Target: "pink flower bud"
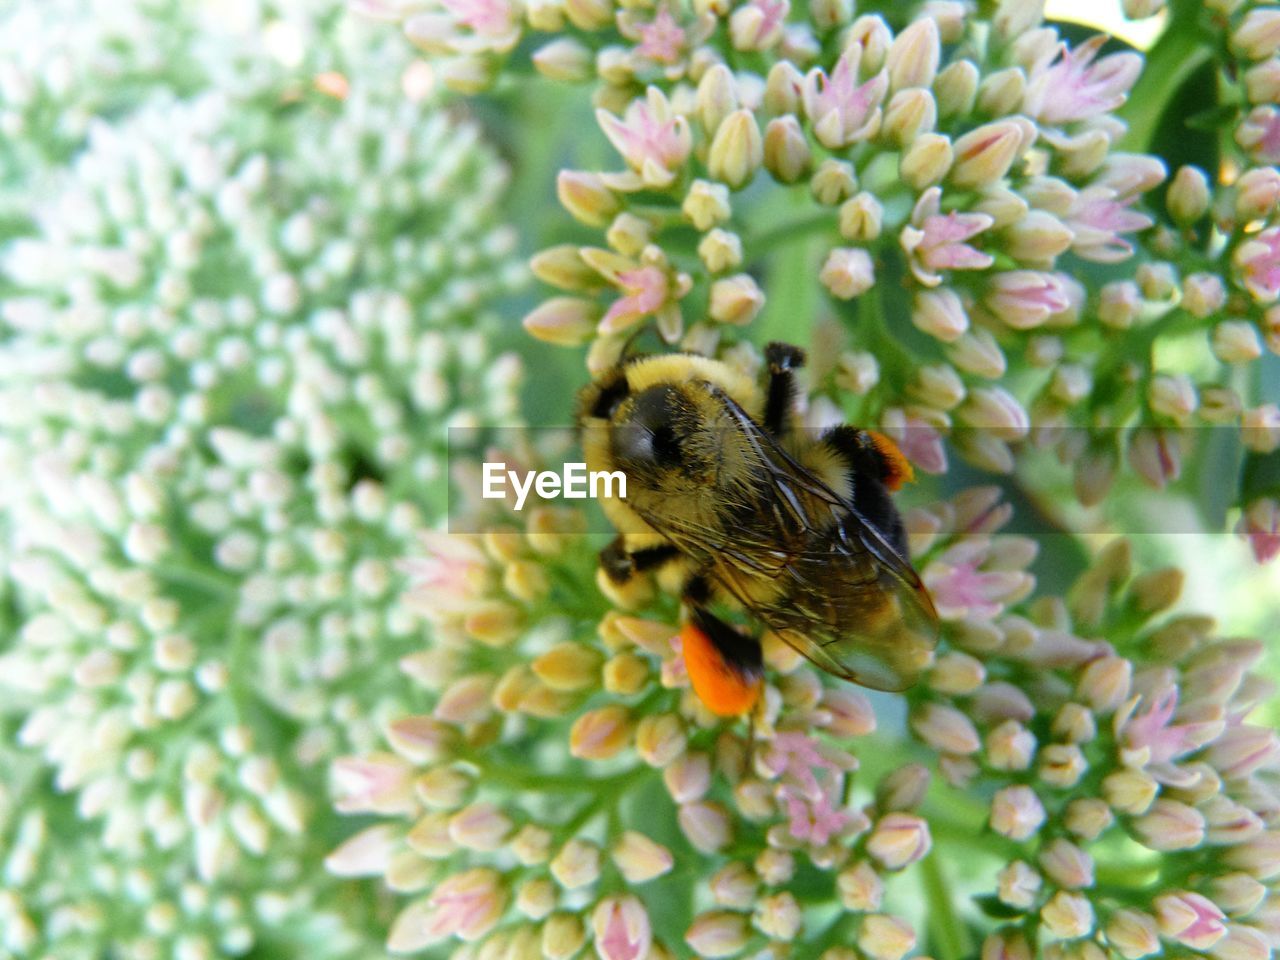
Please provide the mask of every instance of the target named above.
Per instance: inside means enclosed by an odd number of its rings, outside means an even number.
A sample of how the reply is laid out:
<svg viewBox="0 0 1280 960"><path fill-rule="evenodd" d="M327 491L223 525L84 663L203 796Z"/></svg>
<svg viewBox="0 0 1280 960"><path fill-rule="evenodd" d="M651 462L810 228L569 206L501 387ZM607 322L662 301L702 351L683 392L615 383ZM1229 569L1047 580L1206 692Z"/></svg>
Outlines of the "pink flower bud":
<svg viewBox="0 0 1280 960"><path fill-rule="evenodd" d="M1215 904L1200 894L1188 892L1177 892L1157 896L1153 903L1157 924L1162 936L1196 950L1206 950L1214 945L1225 934L1224 915Z"/></svg>
<svg viewBox="0 0 1280 960"><path fill-rule="evenodd" d="M490 868L477 868L451 875L435 886L431 893L405 907L393 922L387 943L388 951L399 953L415 952L454 936L468 942L479 940L494 927L505 909L506 895L501 886L501 876Z"/></svg>
<svg viewBox="0 0 1280 960"><path fill-rule="evenodd" d="M598 903L592 913L592 922L595 950L600 960L643 960L648 956L652 942L652 931L648 913L639 899L631 895L606 897Z"/></svg>
<svg viewBox="0 0 1280 960"><path fill-rule="evenodd" d="M964 755L976 752L982 746L977 731L969 717L955 708L944 704L930 702L912 717L911 726L915 733L931 747L941 752Z"/></svg>

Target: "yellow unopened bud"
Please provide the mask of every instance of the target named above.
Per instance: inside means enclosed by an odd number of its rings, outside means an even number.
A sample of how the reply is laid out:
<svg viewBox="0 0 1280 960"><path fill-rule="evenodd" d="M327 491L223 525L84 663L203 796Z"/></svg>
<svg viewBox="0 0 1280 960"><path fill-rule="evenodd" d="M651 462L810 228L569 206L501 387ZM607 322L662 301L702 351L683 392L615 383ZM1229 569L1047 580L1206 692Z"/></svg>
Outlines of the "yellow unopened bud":
<svg viewBox="0 0 1280 960"><path fill-rule="evenodd" d="M717 130L709 151L707 165L711 176L735 189L739 189L749 183L763 162L763 141L754 116L750 110L741 109L735 111L725 118Z"/></svg>
<svg viewBox="0 0 1280 960"><path fill-rule="evenodd" d="M859 948L867 955L875 960L899 960L915 947L916 937L913 929L906 921L894 916L873 914L864 918L857 940Z"/></svg>
<svg viewBox="0 0 1280 960"><path fill-rule="evenodd" d="M787 942L793 941L800 932L802 921L802 914L798 903L790 892L784 891L763 898L757 902L753 917L755 925L761 932L772 939Z"/></svg>
<svg viewBox="0 0 1280 960"><path fill-rule="evenodd" d="M728 845L732 838L732 823L726 810L718 803L706 801L699 801L682 805L678 814L678 823L689 842L700 852L708 854L715 853Z"/></svg>
<svg viewBox="0 0 1280 960"><path fill-rule="evenodd" d="M1029 767L1036 748L1036 737L1017 720L1007 720L994 728L987 734L985 747L989 766L999 770L1024 770Z"/></svg>
<svg viewBox="0 0 1280 960"><path fill-rule="evenodd" d="M1004 928L988 935L983 942L979 960L1031 960L1032 952L1025 935L1017 928Z"/></svg>
<svg viewBox="0 0 1280 960"><path fill-rule="evenodd" d="M1092 905L1086 897L1080 894L1059 890L1040 911L1040 917L1045 927L1052 935L1064 939L1074 939L1088 934L1093 929L1094 917Z"/></svg>
<svg viewBox="0 0 1280 960"><path fill-rule="evenodd" d="M969 319L959 295L949 287L919 292L916 296L911 317L913 324L922 331L945 343L955 342L968 329Z"/></svg>
<svg viewBox="0 0 1280 960"><path fill-rule="evenodd" d="M568 960L578 954L586 940L586 930L582 921L576 914L565 912L551 915L543 925L540 944L543 956L550 960Z"/></svg>
<svg viewBox="0 0 1280 960"><path fill-rule="evenodd" d="M1240 427L1241 439L1246 448L1264 454L1270 454L1280 447L1280 408L1275 404L1267 404L1242 411Z"/></svg>
<svg viewBox="0 0 1280 960"><path fill-rule="evenodd" d="M737 325L745 325L755 318L764 305L765 299L764 293L750 275L743 273L717 281L712 284L708 312L712 319L721 323Z"/></svg>
<svg viewBox="0 0 1280 960"><path fill-rule="evenodd" d="M1124 769L1109 774L1102 780L1102 790L1103 796L1111 807L1119 812L1137 816L1146 812L1154 801L1159 785L1147 774L1141 770Z"/></svg>
<svg viewBox="0 0 1280 960"><path fill-rule="evenodd" d="M699 915L685 933L685 942L700 958L721 958L735 956L746 946L750 933L745 916L725 911L714 911Z"/></svg>
<svg viewBox="0 0 1280 960"><path fill-rule="evenodd" d="M1058 838L1047 844L1040 853L1039 862L1046 875L1061 888L1073 890L1092 886L1094 877L1093 859L1081 848L1062 838Z"/></svg>
<svg viewBox="0 0 1280 960"><path fill-rule="evenodd" d="M1226 302L1226 291L1222 279L1214 274L1204 273L1193 273L1183 280L1181 307L1198 319L1206 319L1221 310Z"/></svg>
<svg viewBox="0 0 1280 960"><path fill-rule="evenodd" d="M1020 67L1010 67L990 74L982 81L978 89L976 101L977 108L984 114L991 117L1001 117L1015 112L1020 108L1026 91L1026 76Z"/></svg>
<svg viewBox="0 0 1280 960"><path fill-rule="evenodd" d="M1038 772L1042 780L1051 785L1065 789L1074 786L1087 770L1087 762L1081 749L1075 744L1054 743L1046 746L1040 751Z"/></svg>
<svg viewBox="0 0 1280 960"><path fill-rule="evenodd" d="M736 90L736 85L732 72L722 63L711 66L699 80L696 98L696 109L698 118L707 136L714 137L722 123L730 114L739 109L739 102Z"/></svg>
<svg viewBox="0 0 1280 960"><path fill-rule="evenodd" d="M754 903L759 884L756 877L747 865L739 862L731 862L713 875L709 884L712 895L717 904L731 909L746 910Z"/></svg>
<svg viewBox="0 0 1280 960"><path fill-rule="evenodd" d="M926 133L917 137L902 155L899 165L899 172L903 180L915 190L921 191L940 182L946 176L952 165L954 153L950 139L943 134Z"/></svg>
<svg viewBox="0 0 1280 960"><path fill-rule="evenodd" d="M938 751L953 754L965 755L973 753L980 749L981 741L971 719L956 708L937 702L932 702L924 705L912 718L911 727L920 738Z"/></svg>
<svg viewBox="0 0 1280 960"><path fill-rule="evenodd" d="M563 5L565 14L573 25L579 29L589 32L600 30L612 25L614 21L614 5L612 0L564 0Z"/></svg>
<svg viewBox="0 0 1280 960"><path fill-rule="evenodd" d="M674 857L667 848L636 831L625 831L612 848L610 855L618 869L629 884L640 884L656 878L670 871L674 864Z"/></svg>
<svg viewBox="0 0 1280 960"><path fill-rule="evenodd" d="M648 661L644 658L632 653L621 653L611 658L605 663L603 671L604 688L609 693L625 696L637 693L644 688L650 676Z"/></svg>
<svg viewBox="0 0 1280 960"><path fill-rule="evenodd" d="M886 61L891 90L895 91L915 87L927 87L931 85L936 75L941 53L937 24L932 18L923 17L910 24L892 43L887 54Z"/></svg>
<svg viewBox="0 0 1280 960"><path fill-rule="evenodd" d="M1206 825L1204 816L1194 808L1173 800L1161 798L1155 800L1148 812L1134 820L1133 828L1140 841L1150 849L1164 852L1189 849L1199 846L1205 838Z"/></svg>
<svg viewBox="0 0 1280 960"><path fill-rule="evenodd" d="M1127 907L1118 910L1111 915L1105 927L1107 941L1125 960L1136 960L1159 952L1161 948L1155 919L1147 913Z"/></svg>
<svg viewBox="0 0 1280 960"><path fill-rule="evenodd" d="M866 850L871 857L890 870L902 869L922 859L929 851L932 845L931 834L926 821L915 815L903 812L890 812L878 820L866 842Z"/></svg>
<svg viewBox="0 0 1280 960"><path fill-rule="evenodd" d="M530 260L531 271L541 281L564 290L581 291L596 289L602 286L600 275L583 261L580 255L578 246L573 244L563 244L551 247L536 254Z"/></svg>
<svg viewBox="0 0 1280 960"><path fill-rule="evenodd" d="M933 87L939 117L948 118L967 115L971 113L975 104L980 75L977 66L968 60L955 60L940 72L934 82Z"/></svg>
<svg viewBox="0 0 1280 960"><path fill-rule="evenodd" d="M937 118L937 108L933 97L927 89L911 88L897 92L892 98L885 112L881 133L890 141L900 146L910 145L921 133L933 131Z"/></svg>
<svg viewBox="0 0 1280 960"><path fill-rule="evenodd" d="M821 163L810 181L810 188L815 199L821 204L828 206L834 206L841 203L857 190L857 180L852 165L846 162L828 158Z"/></svg>
<svg viewBox="0 0 1280 960"><path fill-rule="evenodd" d="M1234 186L1235 192L1235 210L1238 217L1245 222L1267 218L1280 202L1280 172L1274 167L1256 167L1241 175Z"/></svg>
<svg viewBox="0 0 1280 960"><path fill-rule="evenodd" d="M953 368L945 364L931 364L918 368L909 388L912 396L928 407L941 410L950 410L959 404L966 395L965 385ZM935 671L943 664L939 662L935 667Z"/></svg>
<svg viewBox="0 0 1280 960"><path fill-rule="evenodd" d="M899 768L888 775L877 785L875 793L876 808L882 812L899 811L909 812L917 808L923 801L930 782L930 774L928 768L919 763L912 763Z"/></svg>
<svg viewBox="0 0 1280 960"><path fill-rule="evenodd" d="M515 905L518 911L529 919L540 920L548 916L555 907L557 895L554 883L546 877L533 877L521 883L516 892Z"/></svg>
<svg viewBox="0 0 1280 960"><path fill-rule="evenodd" d="M664 767L683 753L687 745L687 738L681 718L673 714L646 715L641 719L636 730L636 748L642 759L651 766L658 768Z"/></svg>
<svg viewBox="0 0 1280 960"><path fill-rule="evenodd" d="M592 75L594 67L594 58L591 51L579 41L565 36L542 45L532 56L532 61L536 69L544 76L552 80L564 82L580 82L587 79Z"/></svg>
<svg viewBox="0 0 1280 960"><path fill-rule="evenodd" d="M874 266L870 256L866 251L859 248L836 248L830 252L819 274L820 282L838 299L851 299L870 289L875 284Z"/></svg>
<svg viewBox="0 0 1280 960"><path fill-rule="evenodd" d="M993 184L1002 179L1034 138L1035 128L1031 122L1020 117L987 124L964 135L954 145L955 163L950 174L951 181L961 188L980 188Z"/></svg>
<svg viewBox="0 0 1280 960"><path fill-rule="evenodd" d="M704 232L728 220L731 213L728 188L723 185L703 180L695 180L691 185L682 205L682 211L691 224L698 230Z"/></svg>
<svg viewBox="0 0 1280 960"><path fill-rule="evenodd" d="M997 876L997 897L1004 904L1024 911L1033 905L1043 884L1043 880L1040 874L1023 861L1017 859L1000 870Z"/></svg>
<svg viewBox="0 0 1280 960"><path fill-rule="evenodd" d="M1195 410L1198 402L1195 388L1189 377L1184 374L1160 374L1153 377L1148 388L1147 398L1152 411L1179 423L1185 422Z"/></svg>
<svg viewBox="0 0 1280 960"><path fill-rule="evenodd" d="M483 92L493 85L497 78L497 64L495 59L477 56L462 56L440 61L437 66L437 75L445 87L451 91L465 95L474 95Z"/></svg>
<svg viewBox="0 0 1280 960"><path fill-rule="evenodd" d="M858 396L865 396L879 381L879 366L875 355L868 352L848 352L840 356L835 378L837 386Z"/></svg>
<svg viewBox="0 0 1280 960"><path fill-rule="evenodd" d="M523 621L522 613L518 608L511 604L500 601L491 601L482 604L467 614L463 623L464 629L468 636L484 645L494 647L505 646L519 635Z"/></svg>
<svg viewBox="0 0 1280 960"><path fill-rule="evenodd" d="M779 60L770 70L767 76L763 100L765 109L771 115L780 117L797 114L801 101L804 85L804 77L796 67L788 60Z"/></svg>
<svg viewBox="0 0 1280 960"><path fill-rule="evenodd" d="M879 72L886 64L886 57L894 38L892 32L883 18L875 14L867 14L857 18L850 27L845 37L845 49L856 45L862 48L861 73L868 76Z"/></svg>
<svg viewBox="0 0 1280 960"><path fill-rule="evenodd" d="M839 212L839 227L842 237L848 240L858 242L869 242L878 239L881 233L883 217L883 208L873 194L863 190L843 203Z"/></svg>
<svg viewBox="0 0 1280 960"><path fill-rule="evenodd" d="M1114 821L1114 816L1105 801L1098 798L1079 798L1069 803L1065 811L1063 822L1068 831L1085 841L1093 841L1105 831Z"/></svg>
<svg viewBox="0 0 1280 960"><path fill-rule="evenodd" d="M546 33L558 33L564 30L564 7L563 0L528 0L524 5L526 19L532 29Z"/></svg>
<svg viewBox="0 0 1280 960"><path fill-rule="evenodd" d="M626 707L614 704L586 712L575 721L570 732L570 751L573 756L583 759L607 759L615 755L627 745L631 729L630 714Z"/></svg>
<svg viewBox="0 0 1280 960"><path fill-rule="evenodd" d="M808 9L808 13L816 28L821 31L830 31L847 24L852 17L854 6L853 0L811 0Z"/></svg>
<svg viewBox="0 0 1280 960"><path fill-rule="evenodd" d="M1000 789L993 798L990 819L991 826L996 832L1013 840L1025 840L1036 833L1046 818L1045 810L1039 798L1029 786L1017 785Z"/></svg>
<svg viewBox="0 0 1280 960"><path fill-rule="evenodd" d="M763 146L763 162L765 167L775 179L783 183L795 183L807 175L812 159L810 147L798 120L792 114L772 119L766 127Z"/></svg>
<svg viewBox="0 0 1280 960"><path fill-rule="evenodd" d="M1193 166L1181 166L1169 186L1166 201L1169 212L1175 222L1184 225L1190 225L1200 219L1207 211L1211 200L1208 180L1203 171Z"/></svg>
<svg viewBox="0 0 1280 960"><path fill-rule="evenodd" d="M1052 214L1042 210L1032 210L1004 232L1006 251L1016 259L1033 265L1050 266L1055 258L1069 248L1074 238L1074 233Z"/></svg>
<svg viewBox="0 0 1280 960"><path fill-rule="evenodd" d="M1214 354L1221 362L1229 364L1245 364L1257 359L1262 355L1262 346L1255 327L1247 321L1224 321L1214 328L1211 343Z"/></svg>
<svg viewBox="0 0 1280 960"><path fill-rule="evenodd" d="M566 642L557 645L536 658L531 665L533 672L545 683L554 690L567 691L583 690L593 685L598 681L603 655L593 647L577 642Z"/></svg>
<svg viewBox="0 0 1280 960"><path fill-rule="evenodd" d="M571 890L580 888L593 883L598 879L600 872L600 849L589 841L575 838L566 843L552 860L549 866L551 874L562 887Z"/></svg>
<svg viewBox="0 0 1280 960"><path fill-rule="evenodd" d="M956 367L964 372L988 379L997 379L1003 376L1007 368L1006 358L995 338L988 330L980 328L968 330L952 342L947 344L945 350L948 360Z"/></svg>
<svg viewBox="0 0 1280 960"><path fill-rule="evenodd" d="M560 172L557 178L557 195L561 204L575 219L589 226L603 227L617 214L619 207L617 199L598 174L586 172L565 170Z"/></svg>
<svg viewBox="0 0 1280 960"><path fill-rule="evenodd" d="M563 346L576 346L586 342L593 336L602 312L600 307L595 301L574 297L554 297L544 302L523 318L522 323L526 331L539 340Z"/></svg>
<svg viewBox="0 0 1280 960"><path fill-rule="evenodd" d="M1249 59L1256 61L1265 60L1274 55L1280 50L1280 9L1267 6L1254 9L1249 11L1231 35L1231 48Z"/></svg>
<svg viewBox="0 0 1280 960"><path fill-rule="evenodd" d="M1263 104L1280 102L1280 58L1271 58L1248 69L1243 76L1247 98L1253 104Z"/></svg>
<svg viewBox="0 0 1280 960"><path fill-rule="evenodd" d="M880 909L883 896L883 883L875 869L864 859L837 875L837 887L842 905L851 912L872 912Z"/></svg>
<svg viewBox="0 0 1280 960"><path fill-rule="evenodd" d="M993 23L997 36L1006 41L1016 38L1040 24L1044 15L1045 0L1001 0L993 19Z"/></svg>
<svg viewBox="0 0 1280 960"><path fill-rule="evenodd" d="M469 805L451 816L448 822L449 838L460 847L479 852L492 852L502 847L513 826L511 821L494 803L482 802Z"/></svg>

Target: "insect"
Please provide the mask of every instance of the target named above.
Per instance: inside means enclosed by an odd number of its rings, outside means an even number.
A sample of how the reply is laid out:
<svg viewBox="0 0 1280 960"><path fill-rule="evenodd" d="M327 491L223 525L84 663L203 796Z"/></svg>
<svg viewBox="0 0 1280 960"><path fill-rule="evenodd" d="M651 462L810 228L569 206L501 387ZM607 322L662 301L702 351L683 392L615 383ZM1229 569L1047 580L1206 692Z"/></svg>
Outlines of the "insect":
<svg viewBox="0 0 1280 960"><path fill-rule="evenodd" d="M627 478L625 498L605 499L602 506L620 534L599 556L605 586L622 591L640 575L650 571L679 591L688 615L681 633L685 662L694 690L711 711L724 715L742 714L753 707L763 680L761 641L723 620L711 607L724 602L739 606L824 671L871 688L899 691L910 686L929 658L937 637L937 615L927 592L909 561L904 526L890 494L912 476L911 467L889 438L846 425L813 434L795 423L795 371L805 364L802 349L773 342L766 347L767 381L763 392L753 380L720 361L684 353L627 358L584 389L579 398L579 415L588 470L621 470Z"/></svg>

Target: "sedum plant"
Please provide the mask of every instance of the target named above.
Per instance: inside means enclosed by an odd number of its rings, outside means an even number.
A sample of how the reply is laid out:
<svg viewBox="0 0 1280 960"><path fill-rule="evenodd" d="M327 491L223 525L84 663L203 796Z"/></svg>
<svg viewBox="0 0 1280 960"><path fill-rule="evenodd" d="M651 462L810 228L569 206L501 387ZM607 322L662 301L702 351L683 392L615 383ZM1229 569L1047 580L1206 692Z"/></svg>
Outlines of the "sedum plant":
<svg viewBox="0 0 1280 960"><path fill-rule="evenodd" d="M1280 414L1275 405L1280 10L1264 3L1174 1L1148 54L1044 20L1040 3L528 0L355 0L361 18L399 22L417 47L328 3L16 3L2 16L0 266L0 462L4 462L0 665L0 957L370 957L390 953L469 960L696 958L1266 958L1280 943L1279 749L1264 645L1179 604L1186 576L1121 536L1147 489L1195 502L1204 526L1234 522L1260 561L1280 551ZM629 344L714 355L755 376L768 339L805 343L813 358L801 403L814 426L847 419L893 436L922 475L907 515L912 554L942 618L942 642L920 683L902 695L871 694L818 673L788 648L768 642L761 708L751 719L714 717L691 692L678 639L679 601L659 583L602 591L586 513L550 502L478 510L464 466L448 462L445 428L520 424L546 409L516 402L523 364L501 348L519 319L533 339L521 341L543 402L567 409L574 386L618 361ZM523 106L528 87L592 126L571 145L540 143L529 131L558 119ZM499 456L536 465L547 453L498 432ZM1161 14L1162 2L1124 2L1129 17ZM536 300L518 298L526 271L542 282Z"/></svg>
<svg viewBox="0 0 1280 960"><path fill-rule="evenodd" d="M60 957L367 956L370 905L328 878L321 865L334 815L323 800L329 758L375 742L378 721L404 694L395 659L415 647L418 619L397 600L404 580L396 562L444 510L445 425L509 422L521 373L518 358L492 349L493 303L525 275L498 209L508 172L472 124L447 117L403 50L349 23L334 6L301 22L295 12L263 10L238 35L204 36L210 25L164 6L77 28L62 10L24 4L12 20L37 26L36 49L65 44L93 55L64 65L84 73L54 100L46 74L15 148L67 164L26 173L40 188L0 258L4 286L0 450L7 477L3 496L4 632L0 647L4 775L0 794L0 957ZM190 89L166 74L103 94L100 62L131 76L153 68L191 73ZM176 43L184 62L156 64L134 56L155 35ZM282 33L318 46L284 62L257 44Z"/></svg>
<svg viewBox="0 0 1280 960"><path fill-rule="evenodd" d="M337 848L328 865L340 875L374 875L405 896L387 946L428 956L799 957L1268 957L1276 944L1276 734L1257 713L1273 687L1257 669L1265 647L1220 633L1212 618L1176 608L1184 577L1176 567L1137 568L1129 541L1113 538L1070 577L1070 550L1006 530L1017 515L997 490L951 477L1012 473L1014 489L1066 527L1092 516L1112 525L1138 485L1177 492L1231 458L1205 511L1234 509L1259 561L1275 553L1271 455L1280 441L1264 351L1274 347L1270 241L1279 180L1263 142L1275 95L1264 90L1280 41L1280 12L1264 4L1174 4L1150 57L1044 23L1042 4L658 3L362 0L358 10L402 26L455 91L500 105L530 68L589 102L612 160L558 172L557 199L579 226L530 260L549 293L523 320L535 338L579 350L591 375L610 368L638 335L760 372L759 344L774 337L816 346L806 414L815 425L847 418L888 432L943 493L908 516L913 556L943 618L943 642L923 681L899 699L869 696L817 673L787 649L769 649L764 705L751 722L713 717L689 691L678 641L678 601L660 585L601 601L576 536L584 519L553 504L500 520L488 534L426 539L408 600L433 621L434 646L414 662L420 709L388 726L385 749L337 763L338 808L380 817ZM1215 131L1203 166L1172 164L1163 125ZM1188 125L1177 115L1207 72L1215 101ZM1126 4L1130 16L1152 16L1159 5Z"/></svg>

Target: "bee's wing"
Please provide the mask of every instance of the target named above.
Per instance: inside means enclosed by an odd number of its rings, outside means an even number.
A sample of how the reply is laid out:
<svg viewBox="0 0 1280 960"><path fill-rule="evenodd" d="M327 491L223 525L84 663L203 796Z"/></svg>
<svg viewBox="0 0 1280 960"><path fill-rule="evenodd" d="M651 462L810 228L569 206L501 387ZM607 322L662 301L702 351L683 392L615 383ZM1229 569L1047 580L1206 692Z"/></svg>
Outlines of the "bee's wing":
<svg viewBox="0 0 1280 960"><path fill-rule="evenodd" d="M742 532L718 530L685 521L649 516L643 518L688 553L717 556L721 561L722 583L741 603L795 649L827 672L871 688L896 691L911 687L937 641L938 617L928 593L913 567L856 508L787 454L730 396L721 394L770 479L773 514L782 534L777 542L747 543ZM786 609L754 601L748 581L762 577L788 578L802 587L788 593L799 601ZM782 545L804 541L807 532L828 526L835 517L838 534L822 552L794 551ZM828 516L812 516L806 501L817 504Z"/></svg>

